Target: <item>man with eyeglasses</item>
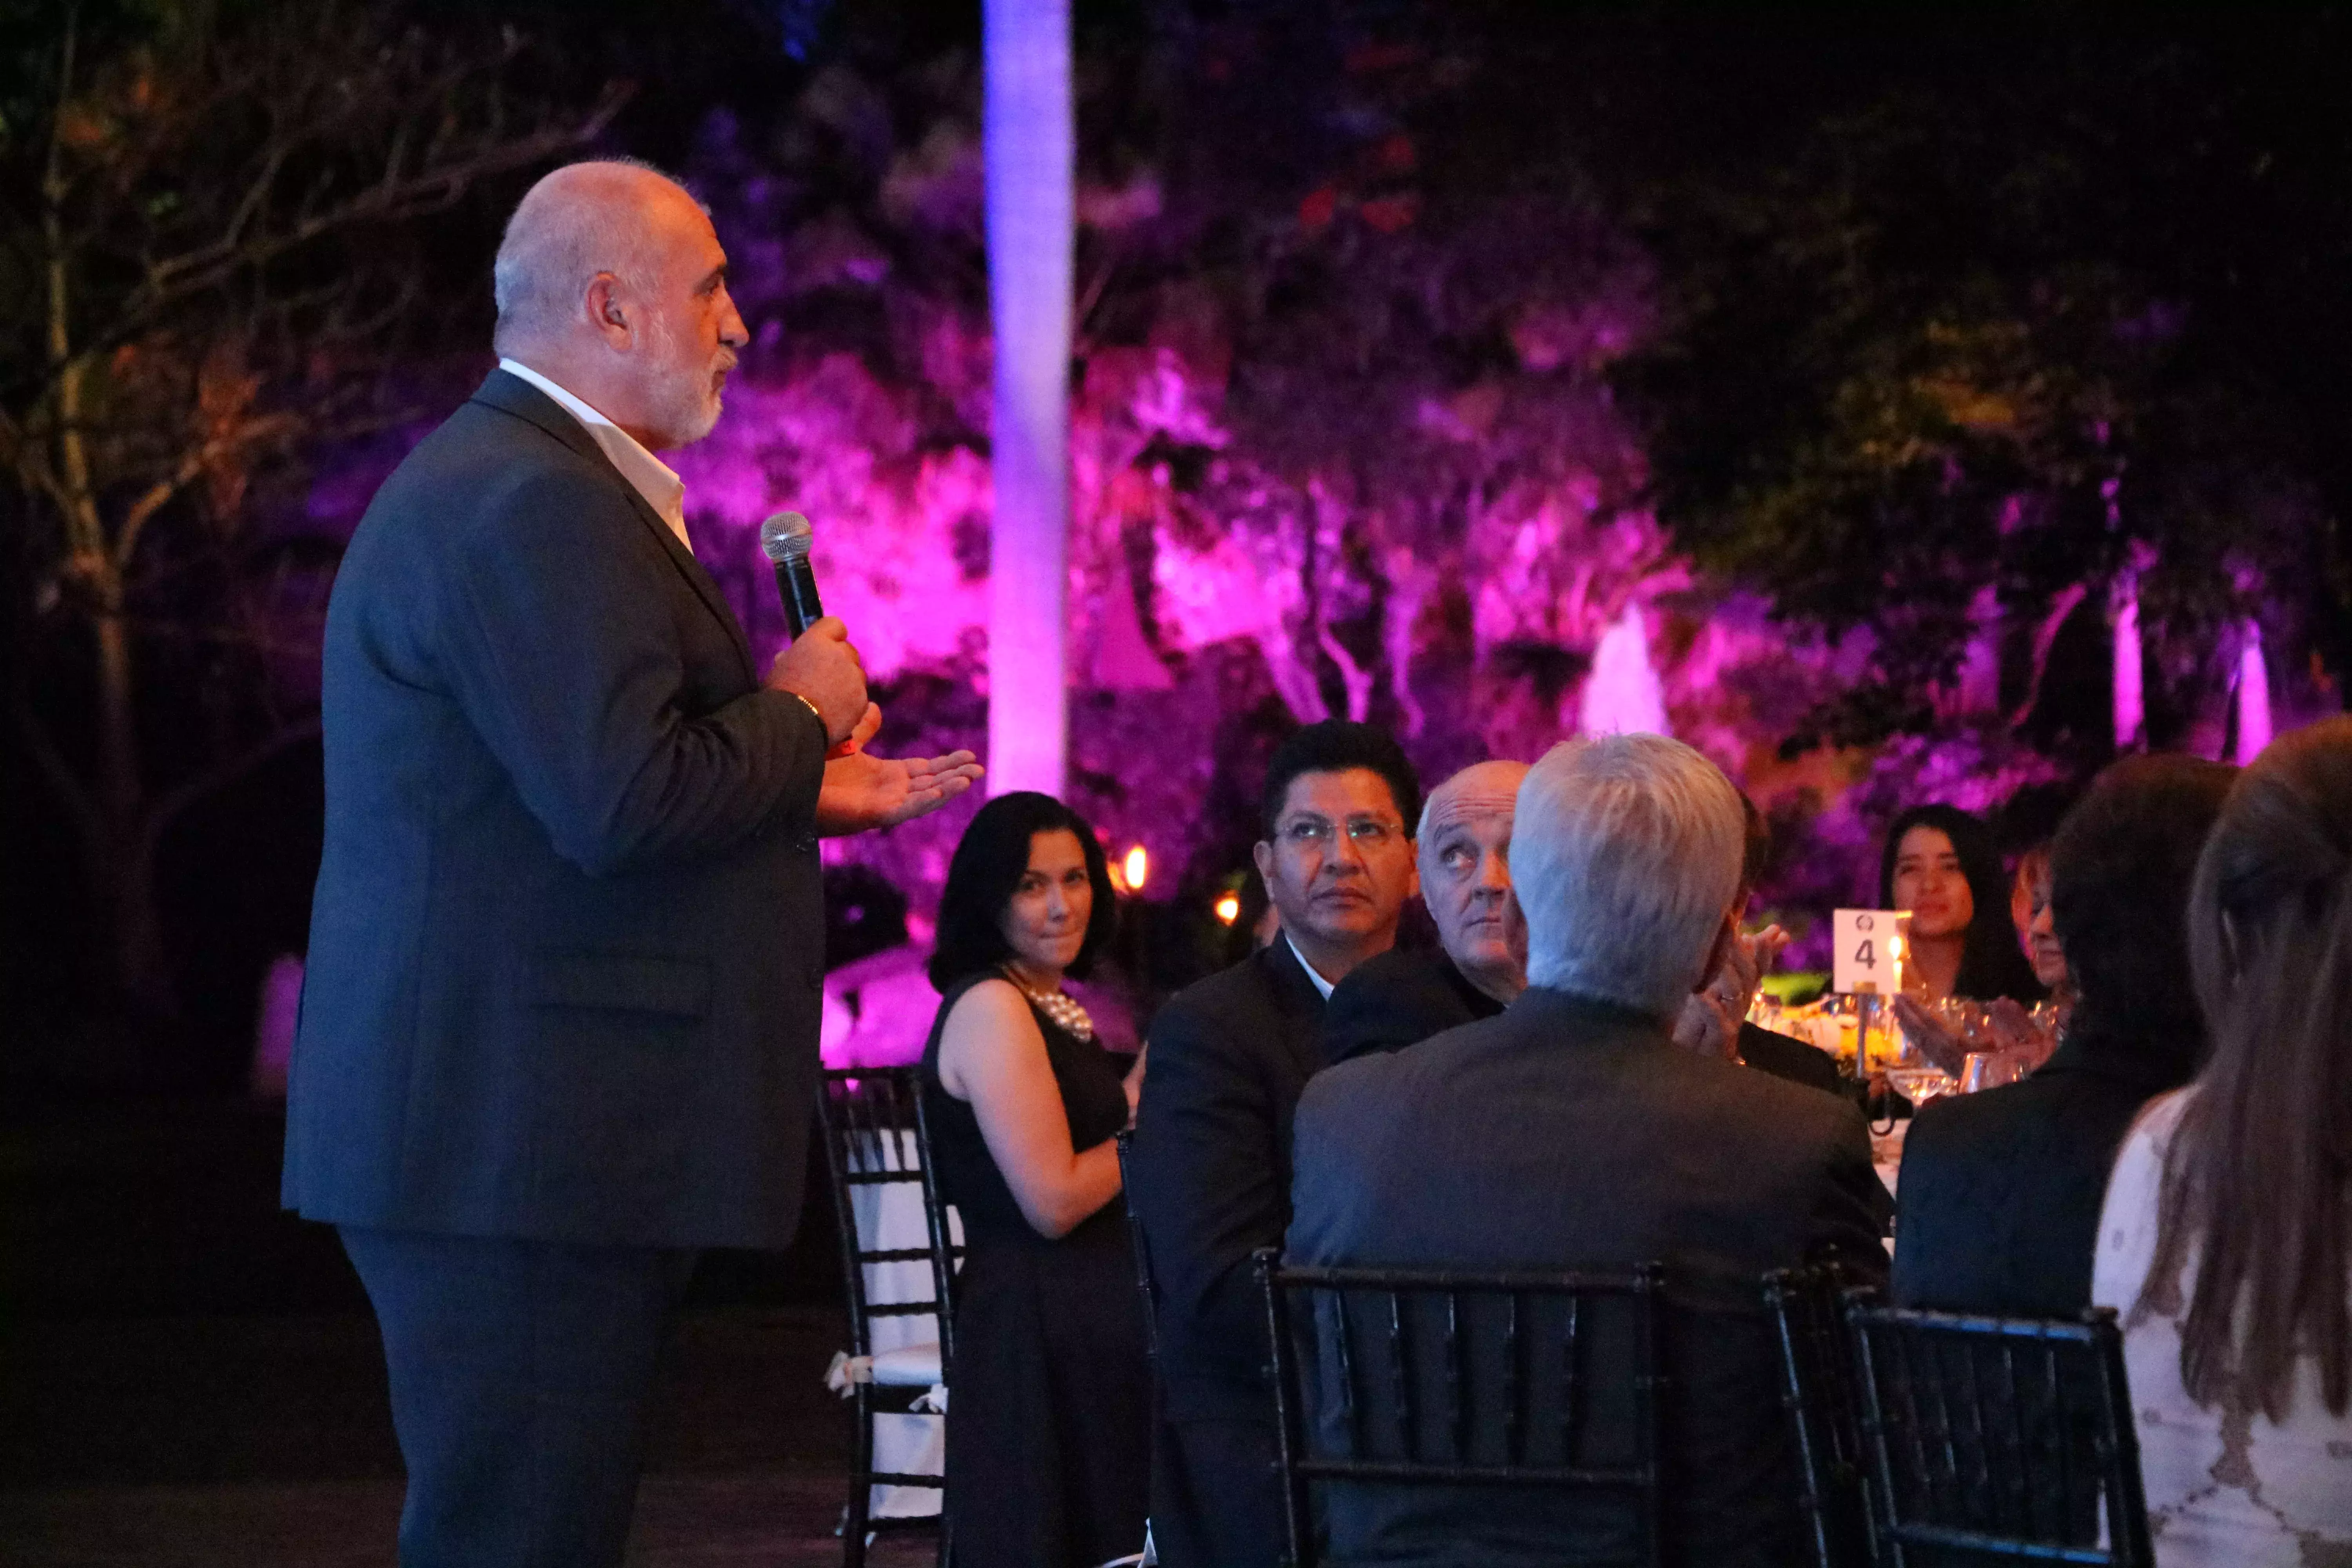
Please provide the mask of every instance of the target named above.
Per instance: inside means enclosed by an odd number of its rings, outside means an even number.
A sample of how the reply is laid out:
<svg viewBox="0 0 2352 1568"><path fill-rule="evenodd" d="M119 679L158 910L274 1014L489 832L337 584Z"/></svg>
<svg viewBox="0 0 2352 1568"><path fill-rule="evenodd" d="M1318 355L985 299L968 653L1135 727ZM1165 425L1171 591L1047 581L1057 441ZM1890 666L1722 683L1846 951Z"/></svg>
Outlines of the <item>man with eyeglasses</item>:
<svg viewBox="0 0 2352 1568"><path fill-rule="evenodd" d="M1326 1065L1320 1029L1331 989L1359 965L1392 947L1404 905L1418 889L1412 827L1420 811L1419 784L1395 739L1373 726L1334 721L1306 726L1286 738L1272 757L1262 803L1264 833L1254 856L1282 931L1264 950L1171 998L1150 1027L1150 1063L1132 1148L1130 1204L1141 1225L1154 1291L1161 1410L1154 1447L1150 1521L1159 1561L1171 1568L1257 1568L1276 1563L1285 1544L1263 1311L1249 1259L1257 1247L1280 1245L1289 1219L1291 1118L1307 1079Z"/></svg>

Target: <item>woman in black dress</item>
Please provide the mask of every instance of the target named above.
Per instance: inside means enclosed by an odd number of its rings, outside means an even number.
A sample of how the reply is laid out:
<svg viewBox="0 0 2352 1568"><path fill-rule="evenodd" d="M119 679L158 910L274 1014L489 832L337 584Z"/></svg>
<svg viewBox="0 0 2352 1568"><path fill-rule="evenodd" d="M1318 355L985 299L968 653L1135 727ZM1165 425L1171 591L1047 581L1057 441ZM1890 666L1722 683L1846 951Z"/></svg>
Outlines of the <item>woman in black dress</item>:
<svg viewBox="0 0 2352 1568"><path fill-rule="evenodd" d="M923 1059L923 1088L941 1192L960 1210L967 1249L958 1285L947 1430L946 1506L958 1568L1089 1568L1142 1547L1149 1473L1149 1372L1114 1137L1129 1122L1143 1065L1126 1070L1099 1047L1085 1010L1059 988L1108 941L1117 917L1104 853L1086 823L1051 796L1024 791L997 797L979 811L957 848L944 891L930 977L944 995Z"/></svg>

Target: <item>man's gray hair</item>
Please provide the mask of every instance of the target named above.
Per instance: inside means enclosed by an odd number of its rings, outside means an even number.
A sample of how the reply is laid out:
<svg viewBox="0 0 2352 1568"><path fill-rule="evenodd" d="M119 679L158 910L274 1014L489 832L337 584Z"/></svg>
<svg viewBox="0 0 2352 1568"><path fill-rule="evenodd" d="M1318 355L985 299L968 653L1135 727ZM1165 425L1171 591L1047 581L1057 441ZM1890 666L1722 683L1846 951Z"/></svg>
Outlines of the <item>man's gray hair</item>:
<svg viewBox="0 0 2352 1568"><path fill-rule="evenodd" d="M527 193L509 217L493 267L493 288L498 317L493 342L501 353L561 328L580 306L586 286L600 273L612 273L635 292L649 288L649 234L627 192L646 174L684 188L672 175L639 159L617 156L565 165L544 177Z"/></svg>
<svg viewBox="0 0 2352 1568"><path fill-rule="evenodd" d="M1652 1015L1671 1017L1699 982L1717 931L1739 887L1745 830L1739 794L1720 771L1692 747L1664 737L1637 733L1570 742L1557 746L1535 765L1518 792L1511 857L1513 881L1529 931L1529 984L1612 1002Z"/></svg>

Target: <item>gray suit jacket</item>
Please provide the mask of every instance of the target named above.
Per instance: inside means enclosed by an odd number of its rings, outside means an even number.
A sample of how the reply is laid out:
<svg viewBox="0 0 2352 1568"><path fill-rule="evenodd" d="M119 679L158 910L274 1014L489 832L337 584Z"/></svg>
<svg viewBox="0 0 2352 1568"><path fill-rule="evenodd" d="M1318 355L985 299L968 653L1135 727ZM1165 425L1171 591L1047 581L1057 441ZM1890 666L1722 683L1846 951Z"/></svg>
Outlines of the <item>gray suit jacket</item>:
<svg viewBox="0 0 2352 1568"><path fill-rule="evenodd" d="M827 738L804 703L761 689L743 632L709 576L572 418L534 388L500 371L412 453L377 492L345 555L330 604L322 675L327 820L291 1078L283 1201L309 1217L348 1225L607 1244L781 1247L797 1223L816 1065L824 920L813 817Z"/></svg>
<svg viewBox="0 0 2352 1568"><path fill-rule="evenodd" d="M1366 1055L1331 1068L1307 1083L1296 1112L1293 1210L1286 1254L1293 1262L1486 1270L1627 1267L1654 1259L1667 1267L1667 1562L1697 1565L1777 1564L1801 1561L1803 1537L1794 1501L1793 1448L1780 1404L1775 1344L1761 1306L1760 1275L1826 1250L1883 1280L1887 1261L1879 1239L1891 1205L1871 1165L1865 1123L1853 1104L1730 1063L1675 1049L1658 1021L1602 1003L1533 987L1500 1016L1454 1028L1400 1053ZM1472 1489L1357 1494L1333 1488L1328 1511L1333 1563L1537 1564L1621 1563L1629 1515L1614 1499L1596 1506L1588 1495L1497 1496Z"/></svg>

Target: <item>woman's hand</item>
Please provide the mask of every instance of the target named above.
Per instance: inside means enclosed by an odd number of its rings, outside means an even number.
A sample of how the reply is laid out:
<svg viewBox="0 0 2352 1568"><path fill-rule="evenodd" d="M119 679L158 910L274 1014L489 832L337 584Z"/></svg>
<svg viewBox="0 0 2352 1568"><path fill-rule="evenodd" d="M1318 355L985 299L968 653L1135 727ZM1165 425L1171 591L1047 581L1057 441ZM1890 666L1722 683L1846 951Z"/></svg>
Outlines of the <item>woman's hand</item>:
<svg viewBox="0 0 2352 1568"><path fill-rule="evenodd" d="M1896 996L1893 1002L1894 1016L1906 1037L1936 1068L1957 1079L1962 1074L1970 1047L1963 1037L1953 1033L1940 1019L1917 999L1908 994Z"/></svg>
<svg viewBox="0 0 2352 1568"><path fill-rule="evenodd" d="M1699 1054L1737 1059L1738 1036L1764 973L1789 942L1789 936L1776 923L1753 933L1739 933L1725 945L1723 959L1710 980L1686 1001L1674 1030L1675 1043Z"/></svg>
<svg viewBox="0 0 2352 1568"><path fill-rule="evenodd" d="M2028 1072L2038 1068L2046 1061L2056 1047L2056 1031L2044 1028L2035 1021L2031 1012L2013 999L2002 997L1989 1004L1986 1013L1986 1028L1994 1048L2023 1058Z"/></svg>

